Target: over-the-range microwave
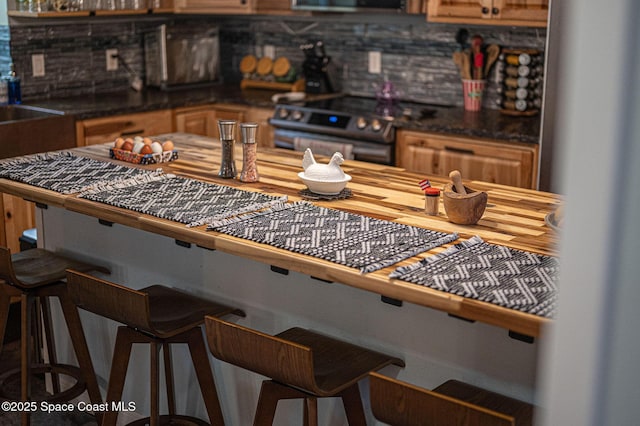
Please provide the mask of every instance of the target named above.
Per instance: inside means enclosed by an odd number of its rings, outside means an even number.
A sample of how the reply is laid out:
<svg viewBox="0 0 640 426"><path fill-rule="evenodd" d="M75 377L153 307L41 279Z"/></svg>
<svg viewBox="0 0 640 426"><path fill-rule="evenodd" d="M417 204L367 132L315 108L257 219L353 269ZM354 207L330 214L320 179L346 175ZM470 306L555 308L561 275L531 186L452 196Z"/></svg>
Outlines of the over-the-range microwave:
<svg viewBox="0 0 640 426"><path fill-rule="evenodd" d="M398 12L406 12L406 0L291 0L291 8L295 10L305 10L335 12L389 12L393 11Z"/></svg>

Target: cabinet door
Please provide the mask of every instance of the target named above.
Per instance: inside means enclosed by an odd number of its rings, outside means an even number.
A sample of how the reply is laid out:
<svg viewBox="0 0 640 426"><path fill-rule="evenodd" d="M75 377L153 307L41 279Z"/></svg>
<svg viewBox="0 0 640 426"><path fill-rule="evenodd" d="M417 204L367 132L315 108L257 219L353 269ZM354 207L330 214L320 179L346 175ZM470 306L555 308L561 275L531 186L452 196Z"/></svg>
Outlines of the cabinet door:
<svg viewBox="0 0 640 426"><path fill-rule="evenodd" d="M429 0L427 13L429 18L475 18L479 19L483 18L482 8L491 7L491 0L484 0L480 1L476 0Z"/></svg>
<svg viewBox="0 0 640 426"><path fill-rule="evenodd" d="M497 142L431 134L421 132L400 130L398 134L396 144L397 165L410 171L424 173L425 175L448 176L450 171L456 169L460 171L464 179L479 180L495 183L534 189L536 185L538 149L537 145Z"/></svg>
<svg viewBox="0 0 640 426"><path fill-rule="evenodd" d="M274 147L274 128L269 124L268 120L273 116L274 110L269 108L260 108L252 107L254 108L249 108L246 114L246 120L249 122L254 122L258 124L257 140L258 146L270 147Z"/></svg>
<svg viewBox="0 0 640 426"><path fill-rule="evenodd" d="M175 12L198 13L236 14L246 14L255 12L255 0L174 0Z"/></svg>
<svg viewBox="0 0 640 426"><path fill-rule="evenodd" d="M21 198L6 194L1 194L0 201L0 206L3 213L3 222L0 229L0 243L11 250L12 253L17 253L20 249L19 239L24 231L35 227L35 210L34 203L26 201Z"/></svg>
<svg viewBox="0 0 640 426"><path fill-rule="evenodd" d="M408 142L405 146L397 155L397 162L399 166L411 171L424 173L428 175L440 175L438 160L439 150L436 150L428 146L418 138L409 138Z"/></svg>
<svg viewBox="0 0 640 426"><path fill-rule="evenodd" d="M217 133L216 126L216 113L211 109L206 110L184 111L176 111L175 116L176 132L181 132L200 135L204 136L215 137Z"/></svg>
<svg viewBox="0 0 640 426"><path fill-rule="evenodd" d="M497 9L499 19L546 22L548 20L549 6L549 0L494 0L494 8Z"/></svg>
<svg viewBox="0 0 640 426"><path fill-rule="evenodd" d="M548 5L550 0L433 0L429 0L428 7L427 20L435 22L479 24L543 27L547 25Z"/></svg>
<svg viewBox="0 0 640 426"><path fill-rule="evenodd" d="M459 170L465 179L480 180L485 182L496 183L519 187L530 187L530 180L525 176L523 176L523 159L505 159L473 154L467 154L455 151L441 150L439 161L441 175L447 175L452 170Z"/></svg>
<svg viewBox="0 0 640 426"><path fill-rule="evenodd" d="M171 109L152 112L124 115L105 117L81 121L76 124L77 141L79 146L104 143L112 141L119 137L149 136L172 132L173 130Z"/></svg>

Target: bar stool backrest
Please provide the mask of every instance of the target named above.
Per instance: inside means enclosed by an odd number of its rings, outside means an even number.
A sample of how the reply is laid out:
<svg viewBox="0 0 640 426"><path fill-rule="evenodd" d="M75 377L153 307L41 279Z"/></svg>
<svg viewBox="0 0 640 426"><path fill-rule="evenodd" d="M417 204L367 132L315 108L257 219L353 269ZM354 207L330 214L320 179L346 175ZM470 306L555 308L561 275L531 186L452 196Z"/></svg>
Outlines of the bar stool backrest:
<svg viewBox="0 0 640 426"><path fill-rule="evenodd" d="M314 378L313 355L310 348L236 324L225 321L215 317L208 316L205 318L206 332L210 350L215 357L221 360L271 378L276 381L308 391L315 392L323 392L318 387Z"/></svg>
<svg viewBox="0 0 640 426"><path fill-rule="evenodd" d="M377 420L396 426L414 426L427 425L450 426L515 426L515 421L513 417L422 388L376 373L370 373L370 400L373 413Z"/></svg>
<svg viewBox="0 0 640 426"><path fill-rule="evenodd" d="M12 284L19 284L19 282L16 278L12 263L11 250L5 247L0 246L0 279Z"/></svg>
<svg viewBox="0 0 640 426"><path fill-rule="evenodd" d="M144 331L152 332L153 328L150 324L150 316L148 294L73 270L67 270L67 287L75 304L81 308L99 315Z"/></svg>

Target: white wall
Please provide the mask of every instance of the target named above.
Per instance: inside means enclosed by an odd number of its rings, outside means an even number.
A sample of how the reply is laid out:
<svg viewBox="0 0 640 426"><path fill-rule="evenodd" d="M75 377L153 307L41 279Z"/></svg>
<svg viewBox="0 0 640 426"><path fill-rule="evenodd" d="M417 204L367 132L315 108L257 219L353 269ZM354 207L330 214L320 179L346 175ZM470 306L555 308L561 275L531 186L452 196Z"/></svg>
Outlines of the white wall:
<svg viewBox="0 0 640 426"><path fill-rule="evenodd" d="M640 48L637 25L640 17L640 5L633 0L562 0L554 3L552 13L562 13L563 26L550 34L551 41L561 43L562 62L557 72L558 83L555 144L560 147L556 164L567 199L565 227L560 250L562 265L559 312L542 365L542 399L545 410L537 424L552 425L612 426L638 424L636 412L639 400L640 371L637 367L640 349L640 311L638 307L640 296L640 266L638 261L640 229L637 219L640 215L639 189L640 185L640 128L637 122L640 103L640 77L637 53Z"/></svg>

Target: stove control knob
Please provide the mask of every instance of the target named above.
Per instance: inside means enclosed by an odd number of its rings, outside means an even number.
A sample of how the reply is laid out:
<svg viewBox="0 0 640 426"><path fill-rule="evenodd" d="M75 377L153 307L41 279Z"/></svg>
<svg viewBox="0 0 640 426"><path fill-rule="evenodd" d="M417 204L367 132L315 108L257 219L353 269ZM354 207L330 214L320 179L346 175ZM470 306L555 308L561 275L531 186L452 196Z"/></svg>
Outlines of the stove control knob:
<svg viewBox="0 0 640 426"><path fill-rule="evenodd" d="M367 125L368 124L365 118L360 116L360 117L357 118L356 123L357 128L361 130L365 128Z"/></svg>
<svg viewBox="0 0 640 426"><path fill-rule="evenodd" d="M373 132L379 132L382 128L382 123L377 119L373 119L371 124Z"/></svg>
<svg viewBox="0 0 640 426"><path fill-rule="evenodd" d="M288 117L289 113L288 109L282 108L280 109L279 110L278 115L280 119L285 119Z"/></svg>
<svg viewBox="0 0 640 426"><path fill-rule="evenodd" d="M296 121L300 121L301 120L303 115L302 112L298 110L294 110L291 115L292 119Z"/></svg>

